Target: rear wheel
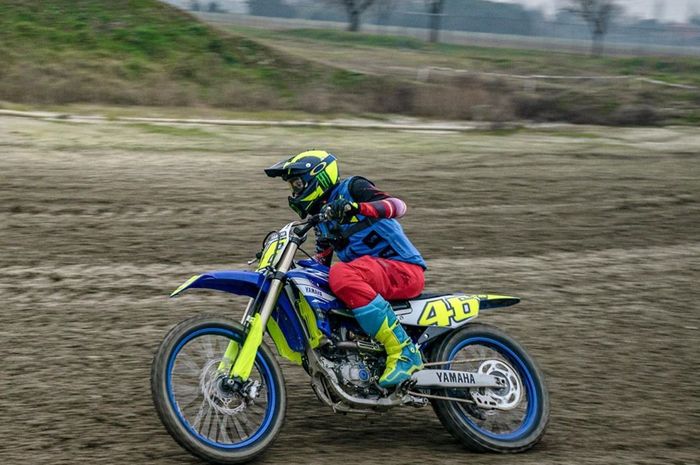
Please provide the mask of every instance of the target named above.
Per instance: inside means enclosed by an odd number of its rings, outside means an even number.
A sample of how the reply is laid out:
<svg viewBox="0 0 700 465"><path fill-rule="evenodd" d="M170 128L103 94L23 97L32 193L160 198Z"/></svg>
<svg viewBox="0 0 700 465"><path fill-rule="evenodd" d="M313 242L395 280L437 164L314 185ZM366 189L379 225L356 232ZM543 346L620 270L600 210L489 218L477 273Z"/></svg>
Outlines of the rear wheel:
<svg viewBox="0 0 700 465"><path fill-rule="evenodd" d="M229 464L246 462L258 456L274 441L282 426L286 408L286 395L282 373L271 351L263 344L259 348L250 376L244 389L240 384L234 384L218 367L231 342L242 343L244 339L244 328L233 320L211 316L202 316L185 320L173 328L167 335L154 356L151 377L151 387L155 407L166 429L179 444L198 457L213 463Z"/></svg>
<svg viewBox="0 0 700 465"><path fill-rule="evenodd" d="M538 443L544 434L549 418L549 398L542 373L535 362L516 341L499 329L485 324L472 324L446 337L432 353L432 361L446 361L442 369L476 372L497 376L506 380L506 386L498 389L484 388L473 389L469 391L453 389L442 390L434 393L442 396L460 398L468 402L433 400L432 405L439 419L449 432L469 449L479 452L492 452L511 453L525 451Z"/></svg>

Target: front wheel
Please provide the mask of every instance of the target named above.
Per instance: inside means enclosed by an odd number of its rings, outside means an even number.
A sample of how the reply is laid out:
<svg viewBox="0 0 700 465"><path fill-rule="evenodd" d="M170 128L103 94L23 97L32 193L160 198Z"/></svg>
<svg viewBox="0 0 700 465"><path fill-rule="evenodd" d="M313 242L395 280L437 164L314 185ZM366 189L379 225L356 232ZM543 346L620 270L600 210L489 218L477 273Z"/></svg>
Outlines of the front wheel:
<svg viewBox="0 0 700 465"><path fill-rule="evenodd" d="M245 334L241 325L229 319L213 316L201 316L188 319L178 324L168 333L155 354L151 374L151 387L155 408L166 429L179 444L194 455L212 463L231 464L249 461L261 454L275 439L283 424L286 408L286 394L282 372L272 353L264 344L260 346L245 390L231 384L226 372L222 372L220 364L231 343L243 344Z"/></svg>
<svg viewBox="0 0 700 465"><path fill-rule="evenodd" d="M497 389L479 388L468 391L452 389L442 390L434 393L444 397L459 398L464 402L445 400L432 400L433 407L440 421L453 436L469 449L479 452L515 453L527 450L540 441L544 434L549 418L549 397L542 373L535 362L516 341L499 329L485 324L471 324L445 338L432 353L431 361L446 361L442 368L463 371L478 372L500 377L506 380L506 387Z"/></svg>

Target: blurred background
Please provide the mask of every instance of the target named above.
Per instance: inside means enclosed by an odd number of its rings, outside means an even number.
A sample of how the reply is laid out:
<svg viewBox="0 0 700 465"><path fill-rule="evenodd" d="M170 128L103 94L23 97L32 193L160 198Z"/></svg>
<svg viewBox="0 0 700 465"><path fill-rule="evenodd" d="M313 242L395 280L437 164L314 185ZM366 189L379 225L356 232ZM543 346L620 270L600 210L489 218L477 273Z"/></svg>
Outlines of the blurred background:
<svg viewBox="0 0 700 465"><path fill-rule="evenodd" d="M495 2L480 0L405 1L395 0L333 0L181 1L170 4L156 2L42 1L2 1L0 98L9 109L14 104L92 104L215 108L251 111L299 111L319 116L350 115L385 118L390 115L497 122L549 121L614 125L695 124L700 120L698 94L700 83L700 19L698 0L664 0L633 2L603 0Z"/></svg>
<svg viewBox="0 0 700 465"><path fill-rule="evenodd" d="M549 49L580 50L591 37L590 23L597 18L604 19L601 33L614 50L641 53L659 52L697 54L692 48L698 46L698 30L700 19L698 3L692 0L596 1L542 0L499 1L471 0L374 0L370 2L355 2L358 14L356 18L352 16L352 10L344 1L280 0L223 0L219 1L185 0L170 0L171 4L197 13L206 20L247 24L264 24L263 18L248 18L254 16L270 18L267 27L288 28L310 27L339 29L344 22L349 30L363 30L375 33L407 36L458 44L484 43ZM582 14L585 8L590 8L590 14ZM216 17L208 13L223 15Z"/></svg>
<svg viewBox="0 0 700 465"><path fill-rule="evenodd" d="M292 220L285 184L264 177L263 168L310 147L328 150L339 156L342 176L362 174L409 205L402 225L428 261L427 291L512 294L523 298L518 306L479 316L519 339L540 363L549 381L553 420L541 445L518 456L474 455L463 450L428 410L397 410L380 416L334 415L315 399L303 370L282 360L290 400L286 427L260 463L321 464L337 461L404 463L698 463L700 423L698 393L700 301L700 2L696 0L617 1L349 0L158 1L154 0L0 0L0 412L0 456L6 463L197 463L165 433L150 402L149 373L152 354L170 327L189 316L207 312L240 319L242 300L214 292L194 291L172 301L166 296L189 276L209 270L246 268L266 233Z"/></svg>

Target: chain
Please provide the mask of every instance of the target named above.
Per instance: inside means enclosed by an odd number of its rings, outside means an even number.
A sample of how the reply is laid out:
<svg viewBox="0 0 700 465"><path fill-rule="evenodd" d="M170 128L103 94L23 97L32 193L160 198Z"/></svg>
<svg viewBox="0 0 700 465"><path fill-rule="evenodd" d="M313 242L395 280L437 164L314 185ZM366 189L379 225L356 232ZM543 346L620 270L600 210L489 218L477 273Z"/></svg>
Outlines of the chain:
<svg viewBox="0 0 700 465"><path fill-rule="evenodd" d="M463 359L461 360L449 360L445 361L435 362L424 363L424 367L450 364L470 363L477 362L482 362L487 359Z"/></svg>
<svg viewBox="0 0 700 465"><path fill-rule="evenodd" d="M467 399L450 397L427 394L422 393L413 391L408 391L407 393L412 396L421 397L432 399L451 401L472 404L476 403L472 400Z"/></svg>

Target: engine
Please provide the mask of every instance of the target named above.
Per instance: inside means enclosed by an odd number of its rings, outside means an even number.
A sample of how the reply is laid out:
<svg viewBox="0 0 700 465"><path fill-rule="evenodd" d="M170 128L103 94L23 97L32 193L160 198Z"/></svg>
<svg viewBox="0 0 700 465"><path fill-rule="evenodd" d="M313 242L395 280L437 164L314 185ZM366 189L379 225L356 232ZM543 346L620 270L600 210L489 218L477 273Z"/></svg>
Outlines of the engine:
<svg viewBox="0 0 700 465"><path fill-rule="evenodd" d="M341 316L330 315L331 336L328 344L322 345L319 349L321 357L326 361L325 366L334 372L339 386L345 391L350 394L361 397L375 396L381 393L376 383L383 372L386 354L383 347L366 336L359 327L355 319Z"/></svg>
<svg viewBox="0 0 700 465"><path fill-rule="evenodd" d="M335 333L335 343L328 345L322 349L324 358L331 363L339 384L346 392L359 396L365 396L377 394L376 383L383 370L385 353L382 347L371 341L365 336L346 329L342 328Z"/></svg>
<svg viewBox="0 0 700 465"><path fill-rule="evenodd" d="M342 385L357 389L361 389L369 387L372 374L369 368L358 354L348 353L344 359L338 363L336 365L335 371Z"/></svg>

